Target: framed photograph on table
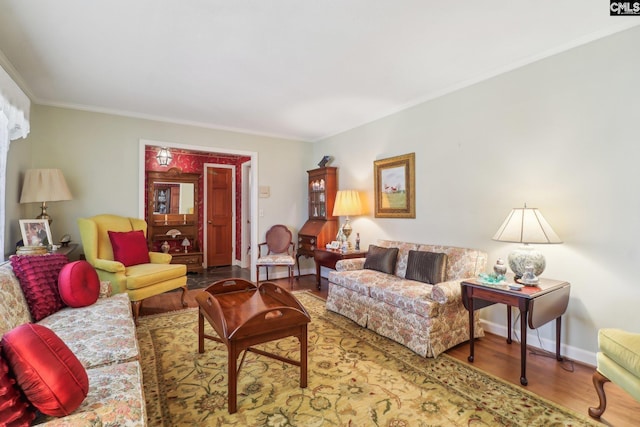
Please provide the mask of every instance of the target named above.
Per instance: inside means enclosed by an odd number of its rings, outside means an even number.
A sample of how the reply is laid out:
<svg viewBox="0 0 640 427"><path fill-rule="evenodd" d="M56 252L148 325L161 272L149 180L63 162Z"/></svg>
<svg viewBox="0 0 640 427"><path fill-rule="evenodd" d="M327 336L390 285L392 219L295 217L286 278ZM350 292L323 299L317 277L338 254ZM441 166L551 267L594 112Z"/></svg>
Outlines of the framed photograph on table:
<svg viewBox="0 0 640 427"><path fill-rule="evenodd" d="M382 218L415 218L415 153L408 154L374 161L375 199L375 217Z"/></svg>
<svg viewBox="0 0 640 427"><path fill-rule="evenodd" d="M19 219L21 233L24 246L48 246L53 244L48 220L44 219Z"/></svg>

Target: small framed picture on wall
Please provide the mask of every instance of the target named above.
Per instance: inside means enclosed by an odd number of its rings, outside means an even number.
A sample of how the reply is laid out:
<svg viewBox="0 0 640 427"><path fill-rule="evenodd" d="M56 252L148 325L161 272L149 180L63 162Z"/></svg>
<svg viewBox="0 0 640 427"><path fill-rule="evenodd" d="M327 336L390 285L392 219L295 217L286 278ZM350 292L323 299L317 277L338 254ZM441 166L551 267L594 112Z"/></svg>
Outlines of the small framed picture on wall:
<svg viewBox="0 0 640 427"><path fill-rule="evenodd" d="M52 244L52 238L48 220L44 219L19 219L21 233L24 246L48 246Z"/></svg>

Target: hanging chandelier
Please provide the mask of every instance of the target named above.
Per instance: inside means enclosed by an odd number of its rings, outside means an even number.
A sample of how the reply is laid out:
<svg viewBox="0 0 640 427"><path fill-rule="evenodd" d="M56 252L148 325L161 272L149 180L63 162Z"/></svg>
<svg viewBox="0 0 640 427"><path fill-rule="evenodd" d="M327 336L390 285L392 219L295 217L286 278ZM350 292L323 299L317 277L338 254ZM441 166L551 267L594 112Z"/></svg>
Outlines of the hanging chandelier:
<svg viewBox="0 0 640 427"><path fill-rule="evenodd" d="M163 166L167 166L171 163L172 159L172 155L168 148L164 147L159 150L157 155L156 156L157 161L159 165Z"/></svg>

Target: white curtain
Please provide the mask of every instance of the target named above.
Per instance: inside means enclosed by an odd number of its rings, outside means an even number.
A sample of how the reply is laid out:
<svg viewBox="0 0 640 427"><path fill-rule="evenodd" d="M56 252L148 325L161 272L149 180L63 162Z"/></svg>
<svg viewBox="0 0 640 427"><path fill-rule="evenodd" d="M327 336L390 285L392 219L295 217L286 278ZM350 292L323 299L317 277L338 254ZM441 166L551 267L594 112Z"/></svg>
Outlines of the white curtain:
<svg viewBox="0 0 640 427"><path fill-rule="evenodd" d="M6 168L9 148L11 141L21 138L26 138L30 130L30 124L28 118L30 105L30 101L27 96L23 93L2 67L0 67L0 251L0 259L4 259L5 247L5 232L7 227L5 222L6 202Z"/></svg>

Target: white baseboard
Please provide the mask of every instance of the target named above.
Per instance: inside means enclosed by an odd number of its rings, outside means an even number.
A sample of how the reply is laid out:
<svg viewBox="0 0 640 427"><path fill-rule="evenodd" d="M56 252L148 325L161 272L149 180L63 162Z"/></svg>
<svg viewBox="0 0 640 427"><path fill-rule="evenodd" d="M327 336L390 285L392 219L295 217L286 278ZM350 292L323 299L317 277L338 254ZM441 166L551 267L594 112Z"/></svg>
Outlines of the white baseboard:
<svg viewBox="0 0 640 427"><path fill-rule="evenodd" d="M596 354L576 347L561 344L561 355L571 360L574 360L587 365L596 367ZM527 345L539 349L542 342L542 350L555 352L555 341L544 338L539 338L535 331L528 328L527 339ZM481 325L486 331L507 338L507 329L506 325L498 324L490 322L481 319ZM512 340L516 340L513 327L512 332ZM520 329L518 326L516 333L519 335Z"/></svg>

